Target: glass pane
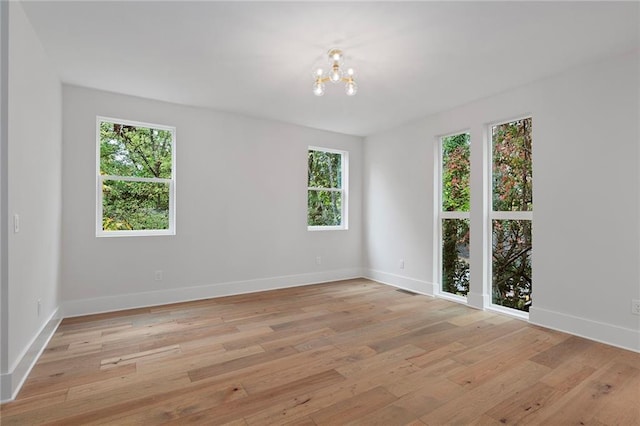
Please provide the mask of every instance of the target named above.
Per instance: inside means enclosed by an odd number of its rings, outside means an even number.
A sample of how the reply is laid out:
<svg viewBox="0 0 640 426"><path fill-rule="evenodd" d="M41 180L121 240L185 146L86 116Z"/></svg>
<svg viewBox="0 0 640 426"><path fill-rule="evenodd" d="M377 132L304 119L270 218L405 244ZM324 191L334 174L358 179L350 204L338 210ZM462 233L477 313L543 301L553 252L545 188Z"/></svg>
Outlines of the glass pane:
<svg viewBox="0 0 640 426"><path fill-rule="evenodd" d="M104 180L103 185L103 230L107 231L122 230L158 230L169 229L169 184L164 183L136 182L113 180Z"/></svg>
<svg viewBox="0 0 640 426"><path fill-rule="evenodd" d="M532 211L533 207L532 192L532 119L528 118L492 127L493 161L493 211Z"/></svg>
<svg viewBox="0 0 640 426"><path fill-rule="evenodd" d="M532 277L531 273L532 235L532 222L528 220L493 220L492 226L493 230L492 255L492 303L499 305L528 312L531 303Z"/></svg>
<svg viewBox="0 0 640 426"><path fill-rule="evenodd" d="M342 188L342 154L310 150L308 153L308 187L323 188Z"/></svg>
<svg viewBox="0 0 640 426"><path fill-rule="evenodd" d="M106 122L100 122L100 173L104 175L134 177L171 178L172 170L172 131Z"/></svg>
<svg viewBox="0 0 640 426"><path fill-rule="evenodd" d="M469 211L470 205L470 186L469 182L470 174L470 133L464 133L442 138L442 207L443 211Z"/></svg>
<svg viewBox="0 0 640 426"><path fill-rule="evenodd" d="M444 219L442 222L442 291L463 296L467 295L469 288L469 246L470 242L469 223L469 219Z"/></svg>
<svg viewBox="0 0 640 426"><path fill-rule="evenodd" d="M342 222L341 218L342 210L342 192L336 191L308 190L308 226L340 226Z"/></svg>

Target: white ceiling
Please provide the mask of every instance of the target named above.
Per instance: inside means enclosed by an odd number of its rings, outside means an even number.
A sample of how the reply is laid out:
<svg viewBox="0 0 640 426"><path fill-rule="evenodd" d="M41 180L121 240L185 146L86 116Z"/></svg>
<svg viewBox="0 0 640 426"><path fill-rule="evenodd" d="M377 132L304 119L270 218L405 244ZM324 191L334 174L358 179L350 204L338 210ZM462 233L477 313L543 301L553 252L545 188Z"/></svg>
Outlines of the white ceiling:
<svg viewBox="0 0 640 426"><path fill-rule="evenodd" d="M153 1L131 2L101 1L28 1L23 3L26 13L65 83L178 103L219 109L353 135L367 135L584 64L637 49L640 45L639 2L273 2ZM326 50L337 46L345 51L345 65L355 68L360 91L353 97L346 97L342 86L329 86L323 98L312 95L312 71L319 66L326 66Z"/></svg>

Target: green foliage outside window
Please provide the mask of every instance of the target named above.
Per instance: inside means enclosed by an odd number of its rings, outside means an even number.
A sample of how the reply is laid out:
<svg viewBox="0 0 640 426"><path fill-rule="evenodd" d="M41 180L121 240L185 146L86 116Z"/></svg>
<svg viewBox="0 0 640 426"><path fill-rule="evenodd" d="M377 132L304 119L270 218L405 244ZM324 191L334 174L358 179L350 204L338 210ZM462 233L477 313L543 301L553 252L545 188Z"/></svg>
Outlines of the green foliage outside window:
<svg viewBox="0 0 640 426"><path fill-rule="evenodd" d="M462 296L466 296L469 290L470 271L469 266L469 219L444 219L442 225L443 244L442 249L442 290L449 293Z"/></svg>
<svg viewBox="0 0 640 426"><path fill-rule="evenodd" d="M469 212L470 206L470 133L464 133L442 138L442 210L449 212ZM470 239L468 219L442 219L442 290L449 293L464 296L469 292L469 245Z"/></svg>
<svg viewBox="0 0 640 426"><path fill-rule="evenodd" d="M533 211L532 175L532 137L531 128L532 122L531 118L525 119L499 125L493 127L493 211Z"/></svg>
<svg viewBox="0 0 640 426"><path fill-rule="evenodd" d="M493 247L492 272L493 277L492 294L492 300L494 304L528 312L532 289L531 270L531 255L532 251L531 230L531 220L492 220Z"/></svg>
<svg viewBox="0 0 640 426"><path fill-rule="evenodd" d="M308 150L308 226L338 226L342 225L342 210L343 200L342 181L343 177L342 162L342 154L330 152L314 150Z"/></svg>
<svg viewBox="0 0 640 426"><path fill-rule="evenodd" d="M442 207L443 211L457 211L468 212L470 209L470 133L463 133L442 138L442 151L443 159L442 182L443 186Z"/></svg>
<svg viewBox="0 0 640 426"><path fill-rule="evenodd" d="M170 190L168 180L172 179L172 161L173 135L171 131L102 121L100 125L100 175L111 177L102 181L103 210L102 225L104 231L125 230L164 230L169 229ZM164 180L160 182L147 181L154 178ZM133 178L142 180L126 180L117 178Z"/></svg>
<svg viewBox="0 0 640 426"><path fill-rule="evenodd" d="M493 211L533 211L532 174L532 119L528 118L495 126L492 131L493 151ZM492 269L493 273L492 292L492 300L495 304L528 312L531 301L532 281L531 255L532 251L532 220L494 220L492 224Z"/></svg>

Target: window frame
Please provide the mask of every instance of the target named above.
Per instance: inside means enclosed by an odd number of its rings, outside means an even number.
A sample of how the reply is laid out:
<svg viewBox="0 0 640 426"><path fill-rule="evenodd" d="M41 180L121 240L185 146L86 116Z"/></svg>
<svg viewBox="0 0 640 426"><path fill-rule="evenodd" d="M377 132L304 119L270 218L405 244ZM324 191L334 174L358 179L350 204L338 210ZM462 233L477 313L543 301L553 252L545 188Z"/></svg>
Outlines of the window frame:
<svg viewBox="0 0 640 426"><path fill-rule="evenodd" d="M533 229L533 209L528 211L494 211L493 200L493 170L494 160L493 127L521 120L531 119L532 125L531 133L533 141L533 114L524 114L513 118L491 122L486 125L488 152L487 160L488 180L487 197L488 209L487 222L488 238L486 239L487 261L486 269L487 273L488 292L487 299L487 309L506 314L519 318L529 320L529 312L523 311L493 303L493 220L513 220L520 221L527 220L531 222L531 229ZM532 186L533 184L533 154L531 161L532 177ZM533 259L531 259L532 265L532 276L533 274ZM533 152L533 142L532 143L532 154Z"/></svg>
<svg viewBox="0 0 640 426"><path fill-rule="evenodd" d="M469 134L469 140L471 140L471 129L464 129L462 130L440 135L436 137L436 180L437 190L435 191L436 195L436 204L435 209L436 213L436 235L438 235L437 244L436 276L437 284L436 294L446 299L450 299L458 302L467 303L469 297L444 291L443 286L443 260L443 221L447 219L462 219L471 220L471 208L467 211L447 211L443 210L443 174L444 160L443 139L462 134ZM469 188L471 191L471 178L469 181ZM471 232L471 227L469 224L469 232ZM468 290L471 291L471 285ZM469 146L471 150L471 142Z"/></svg>
<svg viewBox="0 0 640 426"><path fill-rule="evenodd" d="M309 173L308 160L307 163L307 197L306 219L308 231L327 231L348 230L348 209L349 155L348 151L330 148L326 148L317 146L308 146L306 153L308 158L309 151L317 151L341 155L341 188L333 188L309 187L308 174ZM309 225L308 216L309 218L308 195L310 190L319 191L328 191L339 192L341 195L341 225Z"/></svg>
<svg viewBox="0 0 640 426"><path fill-rule="evenodd" d="M96 237L130 237L153 236L169 236L176 235L176 216L175 212L176 186L176 127L172 126L116 118L97 115L96 120L96 223ZM100 170L100 122L114 123L133 126L167 131L171 132L172 137L171 152L171 178L150 178L110 175L101 175ZM122 230L104 231L103 226L103 182L106 180L126 181L133 182L162 183L169 185L169 208L168 229L140 230Z"/></svg>

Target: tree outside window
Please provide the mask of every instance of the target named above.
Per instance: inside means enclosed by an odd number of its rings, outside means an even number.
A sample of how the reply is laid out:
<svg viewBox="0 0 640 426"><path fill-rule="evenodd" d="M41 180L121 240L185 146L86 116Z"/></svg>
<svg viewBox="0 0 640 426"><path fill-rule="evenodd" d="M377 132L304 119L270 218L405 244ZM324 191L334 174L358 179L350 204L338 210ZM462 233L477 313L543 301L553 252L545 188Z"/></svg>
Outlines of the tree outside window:
<svg viewBox="0 0 640 426"><path fill-rule="evenodd" d="M99 169L98 180L98 235L131 235L174 234L174 210L173 205L174 191L174 155L175 129L163 126L149 125L121 120L98 118Z"/></svg>
<svg viewBox="0 0 640 426"><path fill-rule="evenodd" d="M308 153L308 198L307 225L310 230L327 229L346 229L346 182L347 153L343 151L328 150L320 148L309 148Z"/></svg>

